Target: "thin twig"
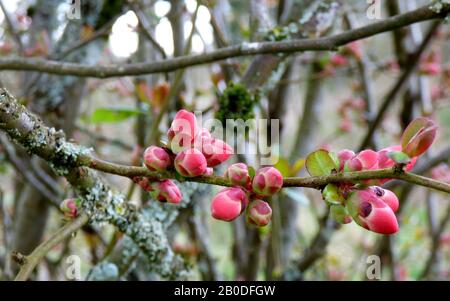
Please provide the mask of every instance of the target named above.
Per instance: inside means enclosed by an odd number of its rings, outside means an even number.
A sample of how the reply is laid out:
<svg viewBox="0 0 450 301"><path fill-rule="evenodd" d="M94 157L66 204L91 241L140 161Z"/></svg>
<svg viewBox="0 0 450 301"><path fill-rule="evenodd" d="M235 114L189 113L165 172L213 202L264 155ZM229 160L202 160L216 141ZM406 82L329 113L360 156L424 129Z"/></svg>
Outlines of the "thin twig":
<svg viewBox="0 0 450 301"><path fill-rule="evenodd" d="M85 214L81 214L80 216L73 220L69 222L61 228L55 233L46 241L40 245L29 255L24 257L24 264L21 266L20 270L15 279L15 281L26 281L29 277L37 265L41 260L50 250L75 232L88 222L89 216Z"/></svg>
<svg viewBox="0 0 450 301"><path fill-rule="evenodd" d="M290 53L306 51L335 50L339 47L354 41L370 37L385 32L420 22L438 18L444 18L450 11L450 5L445 4L439 14L426 6L410 12L396 16L356 29L324 38L312 39L305 39L276 42L246 43L219 49L211 52L197 55L187 55L157 62L146 62L113 66L96 66L72 63L65 63L56 61L34 58L0 58L0 69L7 70L22 70L37 71L61 75L71 75L85 77L95 77L102 78L148 74L173 71L179 69L219 61L230 58L259 54Z"/></svg>
<svg viewBox="0 0 450 301"><path fill-rule="evenodd" d="M390 105L391 105L399 94L412 73L416 68L418 64L423 53L424 53L433 37L441 22L436 20L431 26L426 36L419 47L417 49L411 56L405 69L403 73L399 79L385 97L375 117L370 125L369 129L359 149L363 149L369 145L376 130L378 126L381 122Z"/></svg>
<svg viewBox="0 0 450 301"><path fill-rule="evenodd" d="M138 19L139 25L141 29L142 34L147 38L154 47L161 55L163 59L167 59L167 55L164 49L156 40L151 33L150 26L146 17L144 13L137 3L132 3L130 4L132 8Z"/></svg>
<svg viewBox="0 0 450 301"><path fill-rule="evenodd" d="M0 0L0 7L3 12L6 22L10 30L12 36L16 43L20 53L22 54L24 51L24 46L21 40L21 38L17 31L16 30L10 16L5 7L2 0Z"/></svg>
<svg viewBox="0 0 450 301"><path fill-rule="evenodd" d="M181 69L176 72L169 92L162 106L155 119L153 120L147 141L149 145L150 144L155 143L157 139L159 126L164 115L170 107L172 100L178 93L186 69ZM191 50L193 36L195 32L195 25L200 5L197 1L197 5L194 13L192 17L191 22L193 25L184 50L184 56Z"/></svg>
<svg viewBox="0 0 450 301"><path fill-rule="evenodd" d="M447 225L450 221L450 206L447 206L447 210L446 213L444 217L433 234L431 238L432 240L431 250L429 255L426 261L424 268L419 277L419 279L422 279L427 277L431 274L434 263L436 259L438 250L440 245L440 239Z"/></svg>
<svg viewBox="0 0 450 301"><path fill-rule="evenodd" d="M23 160L17 156L15 152L14 147L9 144L6 137L2 134L0 137L0 143L5 151L8 159L16 170L18 172L22 175L27 182L37 190L44 196L55 206L59 206L60 200L57 194L59 194L58 187L53 187L54 189L53 191L47 188L36 175L32 172L30 168L24 164Z"/></svg>

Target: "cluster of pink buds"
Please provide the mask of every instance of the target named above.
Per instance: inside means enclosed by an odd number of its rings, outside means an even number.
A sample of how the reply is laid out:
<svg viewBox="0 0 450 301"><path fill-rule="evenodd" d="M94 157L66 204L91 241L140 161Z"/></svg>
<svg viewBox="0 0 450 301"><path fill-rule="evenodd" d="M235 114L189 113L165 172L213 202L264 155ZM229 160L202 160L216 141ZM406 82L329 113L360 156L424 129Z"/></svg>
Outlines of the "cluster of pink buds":
<svg viewBox="0 0 450 301"><path fill-rule="evenodd" d="M353 123L351 117L351 115L352 111L361 112L365 109L365 104L364 99L360 98L356 97L358 98L351 98L347 99L343 102L339 108L338 112L342 119L341 123L339 127L341 131L346 132L350 132L352 129Z"/></svg>
<svg viewBox="0 0 450 301"><path fill-rule="evenodd" d="M440 52L432 51L420 61L419 68L420 73L430 76L437 76L441 74L442 72L442 61Z"/></svg>
<svg viewBox="0 0 450 301"><path fill-rule="evenodd" d="M213 138L210 132L205 129L197 128L197 121L195 115L191 112L184 110L180 110L175 116L167 133L168 139L167 147L149 146L144 152L143 157L144 165L151 171L162 172L175 169L177 173L184 177L196 177L204 175L212 175L214 167L226 161L233 153L233 149L226 143L219 139ZM183 196L176 184L171 180L155 181L145 177L136 177L132 179L144 190L150 192L153 197L159 201L174 204L179 204Z"/></svg>
<svg viewBox="0 0 450 301"><path fill-rule="evenodd" d="M359 225L371 231L382 234L392 234L398 232L398 224L395 214L399 206L399 201L392 191L378 187L392 179L372 179L353 183L329 184L323 189L322 196L330 205L330 214L337 222L345 224L353 220ZM312 171L316 171L314 163L323 163L330 162L330 168L340 172L349 172L375 170L397 167L409 172L414 166L419 156L423 154L433 143L438 126L429 118L416 118L405 130L401 139L402 144L385 148L379 151L365 150L358 153L345 149L335 154L321 150L320 156L311 156L311 162L306 161Z"/></svg>
<svg viewBox="0 0 450 301"><path fill-rule="evenodd" d="M280 172L274 167L264 167L258 170L253 178L250 177L249 169L245 163L237 163L228 167L225 175L231 183L233 187L223 189L215 196L211 204L211 211L214 218L225 221L231 221L235 219L245 211L246 220L249 224L261 227L265 226L270 222L272 214L272 210L269 204L261 199L271 196L276 193L282 188L283 182L283 178Z"/></svg>
<svg viewBox="0 0 450 301"><path fill-rule="evenodd" d="M360 41L355 41L344 46L339 52L334 54L328 58L323 66L323 70L320 72L319 77L326 77L335 75L337 69L349 66L349 59L354 59L360 61L363 55L362 50L362 46Z"/></svg>

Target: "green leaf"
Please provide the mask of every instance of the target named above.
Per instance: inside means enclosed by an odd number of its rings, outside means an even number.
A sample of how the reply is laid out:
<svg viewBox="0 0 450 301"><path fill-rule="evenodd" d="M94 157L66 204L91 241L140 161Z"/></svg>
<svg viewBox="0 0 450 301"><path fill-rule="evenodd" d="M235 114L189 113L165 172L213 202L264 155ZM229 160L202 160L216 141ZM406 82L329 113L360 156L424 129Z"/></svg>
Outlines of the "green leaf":
<svg viewBox="0 0 450 301"><path fill-rule="evenodd" d="M255 169L251 166L248 166L248 170L250 178L254 179L252 178L254 177L256 173Z"/></svg>
<svg viewBox="0 0 450 301"><path fill-rule="evenodd" d="M329 204L340 204L344 203L344 199L342 195L339 192L339 190L337 186L333 184L327 184L323 190L322 193L323 199Z"/></svg>
<svg viewBox="0 0 450 301"><path fill-rule="evenodd" d="M340 165L339 159L337 153L335 152L329 152L329 156L333 159L334 162L336 167L338 168Z"/></svg>
<svg viewBox="0 0 450 301"><path fill-rule="evenodd" d="M344 224L350 222L350 216L347 210L344 206L340 205L331 205L330 210L330 215L332 219L339 223Z"/></svg>
<svg viewBox="0 0 450 301"><path fill-rule="evenodd" d="M387 156L395 162L401 164L406 164L410 162L411 160L411 158L406 154L402 152L398 151L392 151L387 153Z"/></svg>
<svg viewBox="0 0 450 301"><path fill-rule="evenodd" d="M426 128L430 121L428 118L423 117L419 117L419 118L414 119L407 127L403 133L401 139L402 150L404 151L406 148L408 144L412 139L418 133L423 129Z"/></svg>
<svg viewBox="0 0 450 301"><path fill-rule="evenodd" d="M337 169L337 165L330 155L328 151L322 149L314 152L308 155L306 159L306 167L308 171L311 176L315 176L330 175L332 171Z"/></svg>
<svg viewBox="0 0 450 301"><path fill-rule="evenodd" d="M123 121L131 117L136 116L143 113L142 112L133 108L117 107L113 107L109 108L99 108L95 110L91 116L89 121L92 123L114 123Z"/></svg>
<svg viewBox="0 0 450 301"><path fill-rule="evenodd" d="M278 162L273 166L280 171L283 176L284 177L288 177L292 174L290 174L290 169L289 162L284 158L279 158Z"/></svg>

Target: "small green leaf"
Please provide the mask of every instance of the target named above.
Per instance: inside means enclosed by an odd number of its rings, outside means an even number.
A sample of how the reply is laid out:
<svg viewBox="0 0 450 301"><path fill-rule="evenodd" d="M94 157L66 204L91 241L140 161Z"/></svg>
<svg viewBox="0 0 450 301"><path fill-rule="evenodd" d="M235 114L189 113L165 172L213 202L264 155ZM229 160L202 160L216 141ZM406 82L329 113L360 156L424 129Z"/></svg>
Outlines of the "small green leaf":
<svg viewBox="0 0 450 301"><path fill-rule="evenodd" d="M411 160L411 158L406 154L402 152L398 151L392 151L387 153L387 156L395 162L401 164L406 164L410 162Z"/></svg>
<svg viewBox="0 0 450 301"><path fill-rule="evenodd" d="M118 107L113 107L109 108L99 108L95 110L91 116L89 121L92 123L114 123L123 121L131 117L136 116L143 113L140 111L132 108Z"/></svg>
<svg viewBox="0 0 450 301"><path fill-rule="evenodd" d="M335 165L337 169L340 165L339 159L337 153L335 152L329 152L329 155L333 160L335 164Z"/></svg>
<svg viewBox="0 0 450 301"><path fill-rule="evenodd" d="M300 171L305 165L305 161L307 161L303 158L299 158L291 167L291 171L290 171L292 176L293 176L297 175Z"/></svg>
<svg viewBox="0 0 450 301"><path fill-rule="evenodd" d="M344 206L340 205L331 205L330 210L330 215L332 219L339 223L344 224L349 223L351 220L351 218L349 214L347 209Z"/></svg>
<svg viewBox="0 0 450 301"><path fill-rule="evenodd" d="M157 199L158 195L158 192L156 191L150 191L149 193L152 199Z"/></svg>
<svg viewBox="0 0 450 301"><path fill-rule="evenodd" d="M256 173L254 168L252 166L248 166L249 177L250 176L253 180L253 176L254 177Z"/></svg>
<svg viewBox="0 0 450 301"><path fill-rule="evenodd" d="M333 184L327 184L323 190L322 193L323 199L329 204L341 204L344 202L344 198L343 197L339 192L339 190L337 186Z"/></svg>
<svg viewBox="0 0 450 301"><path fill-rule="evenodd" d="M284 177L288 177L292 174L290 174L290 169L289 162L284 158L279 158L278 162L273 166L280 171L283 176Z"/></svg>
<svg viewBox="0 0 450 301"><path fill-rule="evenodd" d="M414 119L407 127L403 133L401 139L402 150L405 151L406 148L408 144L421 130L425 129L430 122L430 119L424 117L421 117Z"/></svg>
<svg viewBox="0 0 450 301"><path fill-rule="evenodd" d="M337 165L330 155L328 151L322 149L314 152L308 155L306 159L306 167L308 171L311 176L317 176L328 175L332 173L332 171L337 169Z"/></svg>

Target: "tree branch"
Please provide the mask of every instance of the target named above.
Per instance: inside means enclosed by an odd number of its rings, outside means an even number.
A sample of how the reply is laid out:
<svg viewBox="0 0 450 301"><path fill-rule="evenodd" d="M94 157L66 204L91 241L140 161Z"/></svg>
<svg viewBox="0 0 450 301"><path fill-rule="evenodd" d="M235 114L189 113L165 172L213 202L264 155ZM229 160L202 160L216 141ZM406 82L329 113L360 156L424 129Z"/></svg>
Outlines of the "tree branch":
<svg viewBox="0 0 450 301"><path fill-rule="evenodd" d="M21 267L20 270L15 279L15 281L26 281L36 266L45 255L54 247L63 241L73 233L79 229L88 222L89 216L85 214L81 214L80 216L73 220L69 222L52 235L48 240L44 242L40 245L29 255L24 257L24 263Z"/></svg>
<svg viewBox="0 0 450 301"><path fill-rule="evenodd" d="M91 222L108 222L130 237L137 246L141 249L152 264L153 271L166 278L173 279L183 278L185 274L185 267L182 261L171 249L161 222L156 220L146 220L142 213L136 210L135 206L125 201L122 195L114 192L95 171L85 167L82 162L90 159L89 150L74 144L67 142L62 131L57 131L44 125L40 119L29 111L4 89L0 88L0 129L4 130L14 141L22 145L28 152L39 156L49 163L58 174L66 177L82 201L81 205L85 213L91 216Z"/></svg>
<svg viewBox="0 0 450 301"><path fill-rule="evenodd" d="M144 167L123 165L112 163L93 157L89 150L83 149L79 146L65 141L62 136L62 132L57 132L52 128L45 127L40 120L21 105L4 89L0 89L0 128L7 132L11 138L25 146L29 152L37 154L49 162L65 168L87 167L107 173L131 178L139 176L146 177L155 181L172 178L181 181L195 182L223 186L233 186L227 178L219 176L201 176L193 178L182 178L175 171L153 172ZM349 183L371 179L383 179L387 178L396 179L450 193L450 184L441 182L415 174L401 171L395 168L386 169L339 173L315 177L300 177L284 178L283 187L297 187L320 188L329 183ZM34 139L43 139L38 142Z"/></svg>
<svg viewBox="0 0 450 301"><path fill-rule="evenodd" d="M7 70L22 70L37 71L61 75L71 75L85 77L94 77L103 78L132 75L138 75L173 71L179 69L219 61L230 58L259 54L282 53L290 53L304 51L334 50L339 47L348 43L419 22L445 17L450 11L450 5L444 4L440 12L435 12L427 6L362 27L329 37L314 39L303 39L278 42L246 43L219 49L208 53L196 55L187 55L157 62L145 62L133 64L105 66L98 66L70 63L64 63L56 61L42 59L13 57L0 59L0 69Z"/></svg>

